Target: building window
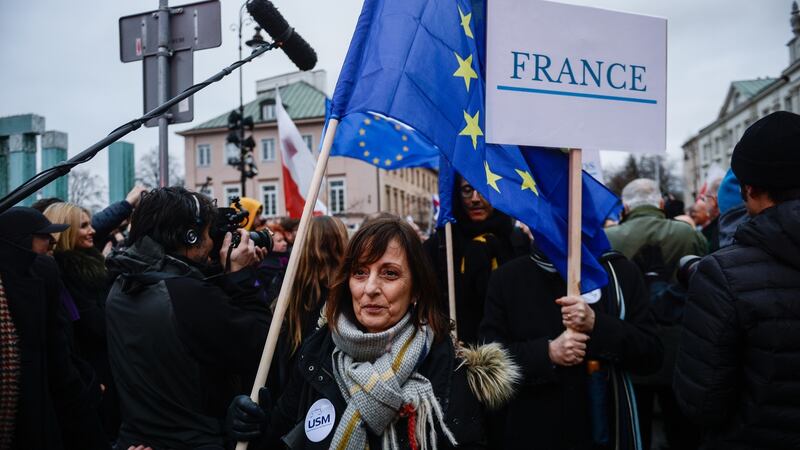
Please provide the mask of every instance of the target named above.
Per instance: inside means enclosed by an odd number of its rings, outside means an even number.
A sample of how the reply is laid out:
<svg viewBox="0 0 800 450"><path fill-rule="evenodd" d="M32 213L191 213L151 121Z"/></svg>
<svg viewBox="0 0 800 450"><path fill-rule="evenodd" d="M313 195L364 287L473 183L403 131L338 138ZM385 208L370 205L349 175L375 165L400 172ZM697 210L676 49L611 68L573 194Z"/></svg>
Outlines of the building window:
<svg viewBox="0 0 800 450"><path fill-rule="evenodd" d="M314 151L313 140L313 135L309 134L305 134L301 136L307 147L312 153L313 155Z"/></svg>
<svg viewBox="0 0 800 450"><path fill-rule="evenodd" d="M210 166L211 158L211 148L210 144L201 144L197 146L196 165L198 167L206 167Z"/></svg>
<svg viewBox="0 0 800 450"><path fill-rule="evenodd" d="M332 214L345 214L346 194L345 179L333 179L329 181L329 194L330 210Z"/></svg>
<svg viewBox="0 0 800 450"><path fill-rule="evenodd" d="M273 217L277 216L278 206L277 204L278 200L278 190L276 184L266 184L261 186L261 194L263 206L263 214L268 217Z"/></svg>
<svg viewBox="0 0 800 450"><path fill-rule="evenodd" d="M224 185L224 197L222 201L225 207L230 204L230 199L233 197L241 197L241 186L237 184L235 185Z"/></svg>
<svg viewBox="0 0 800 450"><path fill-rule="evenodd" d="M261 157L262 161L266 162L275 161L275 138L269 138L267 139L261 139Z"/></svg>
<svg viewBox="0 0 800 450"><path fill-rule="evenodd" d="M265 101L260 104L261 119L264 121L274 120L276 118L275 105L275 99L271 99Z"/></svg>

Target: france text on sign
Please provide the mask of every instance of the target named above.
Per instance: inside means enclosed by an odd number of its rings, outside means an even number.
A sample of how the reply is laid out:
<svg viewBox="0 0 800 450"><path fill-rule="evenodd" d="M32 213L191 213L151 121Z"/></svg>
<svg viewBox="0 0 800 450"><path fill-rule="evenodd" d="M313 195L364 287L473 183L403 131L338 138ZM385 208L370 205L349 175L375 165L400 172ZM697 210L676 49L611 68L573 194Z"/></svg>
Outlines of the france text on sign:
<svg viewBox="0 0 800 450"><path fill-rule="evenodd" d="M666 145L666 19L537 0L494 0L488 3L487 35L487 141L492 143L647 152L664 152Z"/></svg>

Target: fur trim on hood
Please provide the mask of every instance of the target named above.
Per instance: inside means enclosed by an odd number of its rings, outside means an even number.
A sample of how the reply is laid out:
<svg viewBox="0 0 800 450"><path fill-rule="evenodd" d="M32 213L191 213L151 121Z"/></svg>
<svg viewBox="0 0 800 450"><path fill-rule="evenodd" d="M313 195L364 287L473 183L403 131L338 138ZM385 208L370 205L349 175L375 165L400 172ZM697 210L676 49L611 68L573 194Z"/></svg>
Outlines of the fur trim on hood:
<svg viewBox="0 0 800 450"><path fill-rule="evenodd" d="M457 349L459 357L463 359L462 365L466 365L468 386L479 401L490 410L496 410L504 406L513 396L517 385L522 379L521 370L504 347L498 343L490 343L475 347L470 346Z"/></svg>

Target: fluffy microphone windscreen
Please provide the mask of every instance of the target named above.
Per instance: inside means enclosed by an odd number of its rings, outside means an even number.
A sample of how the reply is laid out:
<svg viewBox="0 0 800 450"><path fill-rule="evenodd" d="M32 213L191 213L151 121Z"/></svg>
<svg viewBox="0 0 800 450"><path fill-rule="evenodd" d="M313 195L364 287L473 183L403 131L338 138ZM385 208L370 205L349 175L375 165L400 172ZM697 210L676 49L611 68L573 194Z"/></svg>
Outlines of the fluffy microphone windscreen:
<svg viewBox="0 0 800 450"><path fill-rule="evenodd" d="M285 35L291 31L289 25L274 5L268 0L250 0L247 4L247 9L252 17L271 37L274 41L278 42L280 46L290 59L299 69L304 71L313 69L317 61L317 55L313 49L296 31L292 31L288 37Z"/></svg>

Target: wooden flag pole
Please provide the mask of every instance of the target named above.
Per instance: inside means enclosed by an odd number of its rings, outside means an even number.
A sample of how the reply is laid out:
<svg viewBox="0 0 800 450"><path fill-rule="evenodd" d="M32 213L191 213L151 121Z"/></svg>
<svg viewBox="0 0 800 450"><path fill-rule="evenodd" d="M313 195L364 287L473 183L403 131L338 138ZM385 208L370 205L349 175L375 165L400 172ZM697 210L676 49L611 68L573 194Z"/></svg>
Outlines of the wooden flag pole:
<svg viewBox="0 0 800 450"><path fill-rule="evenodd" d="M569 173L568 177L569 189L568 212L568 253L567 296L580 296L581 260L582 191L582 166L581 149L574 148L569 150Z"/></svg>
<svg viewBox="0 0 800 450"><path fill-rule="evenodd" d="M453 251L452 222L447 222L445 225L446 254L447 272L448 294L450 319L454 325L453 336L457 339L456 301L455 300L454 269Z"/></svg>
<svg viewBox="0 0 800 450"><path fill-rule="evenodd" d="M288 299L299 262L301 250L305 244L308 226L314 209L336 131L339 123L338 119L330 119L323 141L323 145L317 162L311 184L309 188L295 241L294 248L290 256L263 351L254 383L250 395L251 400L258 403L259 389L265 385L288 303ZM246 450L248 442L238 442L235 450Z"/></svg>

